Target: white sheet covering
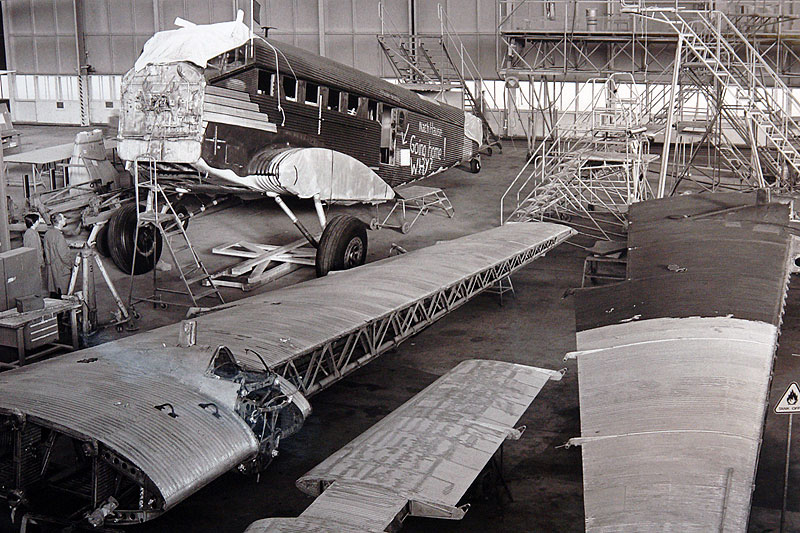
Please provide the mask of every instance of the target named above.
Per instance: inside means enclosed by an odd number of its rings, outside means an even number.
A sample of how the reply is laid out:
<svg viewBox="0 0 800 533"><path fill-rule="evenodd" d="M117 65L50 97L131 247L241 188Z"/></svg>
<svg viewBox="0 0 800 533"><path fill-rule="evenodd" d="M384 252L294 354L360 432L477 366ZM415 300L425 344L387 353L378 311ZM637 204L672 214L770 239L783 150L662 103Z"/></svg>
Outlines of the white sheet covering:
<svg viewBox="0 0 800 533"><path fill-rule="evenodd" d="M476 141L480 147L483 142L483 124L480 118L470 113L465 112L464 127L465 136L469 139Z"/></svg>
<svg viewBox="0 0 800 533"><path fill-rule="evenodd" d="M242 22L243 12L240 10L235 21L203 25L196 25L179 19L175 21L176 25L183 25L179 29L158 32L145 43L142 54L137 60L134 67L137 72L150 64L163 64L187 61L204 68L209 60L227 51L241 46L247 42L251 35L249 28Z"/></svg>

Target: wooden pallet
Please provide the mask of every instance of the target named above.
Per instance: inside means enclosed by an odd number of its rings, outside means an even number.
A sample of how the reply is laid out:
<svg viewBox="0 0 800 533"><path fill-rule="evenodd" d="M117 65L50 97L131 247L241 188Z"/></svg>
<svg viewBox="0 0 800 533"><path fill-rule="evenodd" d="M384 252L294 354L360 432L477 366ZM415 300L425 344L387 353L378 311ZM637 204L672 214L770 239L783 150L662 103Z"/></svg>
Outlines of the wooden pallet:
<svg viewBox="0 0 800 533"><path fill-rule="evenodd" d="M239 241L219 246L212 249L214 254L240 258L244 260L238 264L212 275L215 285L220 286L237 288L246 292L277 279L305 266L315 266L316 250L309 245L307 240L301 239L282 246L251 243L244 241Z"/></svg>

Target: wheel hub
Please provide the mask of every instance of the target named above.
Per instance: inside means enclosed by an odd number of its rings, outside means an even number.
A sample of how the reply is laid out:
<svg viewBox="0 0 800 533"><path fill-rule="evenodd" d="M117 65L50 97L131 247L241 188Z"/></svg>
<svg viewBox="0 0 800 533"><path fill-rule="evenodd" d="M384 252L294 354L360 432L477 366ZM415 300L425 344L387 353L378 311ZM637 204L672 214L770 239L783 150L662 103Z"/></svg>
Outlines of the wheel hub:
<svg viewBox="0 0 800 533"><path fill-rule="evenodd" d="M344 259L345 268L349 268L360 265L363 257L364 247L361 239L356 237L350 240L345 248Z"/></svg>

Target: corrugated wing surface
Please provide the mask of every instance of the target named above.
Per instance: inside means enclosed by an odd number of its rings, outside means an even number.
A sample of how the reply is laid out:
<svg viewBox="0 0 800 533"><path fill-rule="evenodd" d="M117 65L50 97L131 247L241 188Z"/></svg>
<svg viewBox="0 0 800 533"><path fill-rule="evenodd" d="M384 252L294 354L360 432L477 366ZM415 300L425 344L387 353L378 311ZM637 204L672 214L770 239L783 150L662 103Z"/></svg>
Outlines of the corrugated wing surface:
<svg viewBox="0 0 800 533"><path fill-rule="evenodd" d="M435 506L454 507L505 439L544 385L556 372L499 361L470 360L463 362L298 480L298 487L308 494L319 495L324 486L333 483L295 522L288 519L269 519L253 524L248 531L300 531L298 524L307 526L311 517L319 524L342 524L343 530L383 531L408 502L416 501ZM370 507L381 508L380 515L372 515L364 510ZM331 531L319 526L309 531Z"/></svg>
<svg viewBox="0 0 800 533"><path fill-rule="evenodd" d="M246 533L349 533L382 532L406 506L407 500L389 488L362 483L344 483L336 482L329 486L298 518L269 518L255 522L247 528Z"/></svg>
<svg viewBox="0 0 800 533"><path fill-rule="evenodd" d="M365 323L487 269L519 253L549 244L545 251L572 234L569 228L553 224L518 224L493 229L350 270L241 300L227 309L198 318L198 347L177 348L179 326L168 326L5 373L0 374L0 413L23 413L99 441L131 461L149 477L161 493L167 509L219 475L254 455L258 446L249 428L233 411L238 384L204 376L215 347L228 346L243 363L260 370L264 365L253 355L245 355L245 349L258 350L271 368L313 351L316 347L362 327ZM215 402L222 417L214 418L213 409L202 409L197 404ZM154 406L171 403L178 418L168 416L169 409L158 411Z"/></svg>
<svg viewBox="0 0 800 533"><path fill-rule="evenodd" d="M508 258L552 239L562 240L572 234L569 228L556 224L538 223L507 225L445 242L350 270L238 301L232 307L198 318L198 343L228 346L244 363L260 369L262 364L254 356L244 354L244 348L257 350L271 368L307 353L328 341L342 336L360 327L363 323L409 305L478 272L488 269ZM177 335L175 326L167 326L104 346L120 345L124 346L174 344Z"/></svg>
<svg viewBox="0 0 800 533"><path fill-rule="evenodd" d="M746 531L774 355L788 277L791 238L785 228L790 214L788 205L756 206L753 196L707 195L703 197L680 197L632 205L629 244L628 282L577 292L576 311L581 426L584 479L584 499L587 531Z"/></svg>
<svg viewBox="0 0 800 533"><path fill-rule="evenodd" d="M131 352L128 357L105 357L93 362L76 362L89 359L89 349L0 375L0 412L21 412L30 418L45 420L100 441L133 463L149 477L165 500L166 510L212 480L255 454L257 450L257 443L251 431L241 418L228 409L219 409L219 418L212 416L213 411L200 408L198 404L214 400L166 372L150 368L136 357L148 357L146 352ZM174 418L168 415L170 409L158 410L155 406L170 402L178 416Z"/></svg>

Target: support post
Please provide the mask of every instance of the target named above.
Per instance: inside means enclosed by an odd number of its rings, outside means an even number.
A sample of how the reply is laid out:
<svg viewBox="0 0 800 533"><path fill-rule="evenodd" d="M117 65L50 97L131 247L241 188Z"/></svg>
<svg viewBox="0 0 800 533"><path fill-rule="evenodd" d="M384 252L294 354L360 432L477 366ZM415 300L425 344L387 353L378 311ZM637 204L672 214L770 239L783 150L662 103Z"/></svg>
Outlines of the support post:
<svg viewBox="0 0 800 533"><path fill-rule="evenodd" d="M88 76L89 70L89 66L86 62L85 43L84 34L85 36L84 11L83 0L73 0L73 5L74 27L77 62L78 87L80 110L80 118L81 126L88 126L90 123L90 105Z"/></svg>
<svg viewBox="0 0 800 533"><path fill-rule="evenodd" d="M780 533L784 533L785 529L785 517L787 505L789 474L791 447L792 430L793 414L789 412L788 423L787 438L784 475L783 493L780 526Z"/></svg>
<svg viewBox="0 0 800 533"><path fill-rule="evenodd" d="M326 54L326 50L325 39L326 29L324 9L324 0L318 0L318 27L319 49L319 55L325 58Z"/></svg>
<svg viewBox="0 0 800 533"><path fill-rule="evenodd" d="M305 227L291 210L283 201L281 197L276 195L274 198L275 201L281 208L301 233L314 248L318 248L319 244L318 242Z"/></svg>
<svg viewBox="0 0 800 533"><path fill-rule="evenodd" d="M327 223L323 205L319 193L313 195L313 197L316 213L318 217L321 229L324 230Z"/></svg>
<svg viewBox="0 0 800 533"><path fill-rule="evenodd" d="M657 198L663 198L665 190L667 170L668 166L670 149L672 141L672 133L674 122L675 104L677 95L680 69L680 61L682 53L683 39L680 35L679 37L676 50L671 87L670 101L661 158L661 166L660 170L657 194Z"/></svg>
<svg viewBox="0 0 800 533"><path fill-rule="evenodd" d="M10 241L9 218L7 198L7 177L3 157L3 147L0 143L0 251L4 252L10 250Z"/></svg>

